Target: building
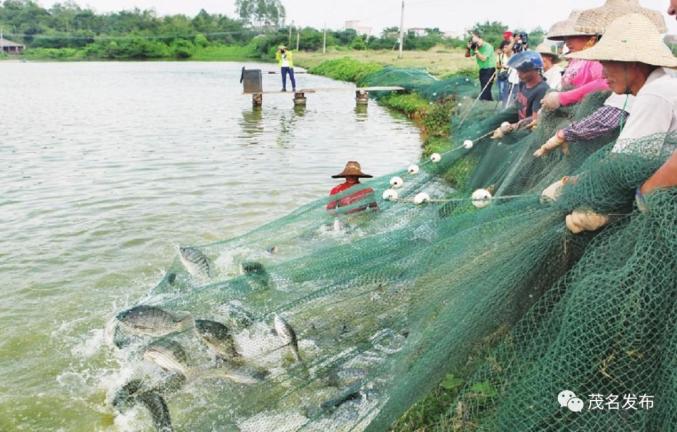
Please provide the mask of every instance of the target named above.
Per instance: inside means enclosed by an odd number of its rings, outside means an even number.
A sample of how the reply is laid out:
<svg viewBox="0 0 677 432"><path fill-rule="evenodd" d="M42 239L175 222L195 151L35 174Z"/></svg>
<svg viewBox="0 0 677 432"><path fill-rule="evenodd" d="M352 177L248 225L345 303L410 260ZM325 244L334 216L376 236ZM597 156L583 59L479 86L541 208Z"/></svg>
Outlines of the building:
<svg viewBox="0 0 677 432"><path fill-rule="evenodd" d="M0 36L0 48L1 52L8 54L21 54L26 46L8 40Z"/></svg>
<svg viewBox="0 0 677 432"><path fill-rule="evenodd" d="M407 29L407 31L408 33L413 34L417 37L422 37L428 35L428 30L425 28L411 28Z"/></svg>
<svg viewBox="0 0 677 432"><path fill-rule="evenodd" d="M371 36L372 31L373 31L372 27L366 26L362 24L360 20L350 20L345 22L344 29L350 29L355 30L358 34L363 35Z"/></svg>

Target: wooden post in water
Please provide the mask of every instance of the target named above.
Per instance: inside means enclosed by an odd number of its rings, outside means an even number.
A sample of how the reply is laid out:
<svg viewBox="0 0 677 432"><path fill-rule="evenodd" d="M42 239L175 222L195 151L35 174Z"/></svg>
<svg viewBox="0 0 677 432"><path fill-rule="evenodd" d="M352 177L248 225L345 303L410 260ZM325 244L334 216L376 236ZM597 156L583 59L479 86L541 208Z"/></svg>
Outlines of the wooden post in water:
<svg viewBox="0 0 677 432"><path fill-rule="evenodd" d="M253 107L261 107L263 102L263 94L261 93L253 93L252 96L252 103Z"/></svg>
<svg viewBox="0 0 677 432"><path fill-rule="evenodd" d="M304 92L295 92L293 101L295 106L306 106L306 98Z"/></svg>
<svg viewBox="0 0 677 432"><path fill-rule="evenodd" d="M368 103L369 95L368 91L364 90L357 90L356 93L356 103L358 106L361 105L367 105Z"/></svg>

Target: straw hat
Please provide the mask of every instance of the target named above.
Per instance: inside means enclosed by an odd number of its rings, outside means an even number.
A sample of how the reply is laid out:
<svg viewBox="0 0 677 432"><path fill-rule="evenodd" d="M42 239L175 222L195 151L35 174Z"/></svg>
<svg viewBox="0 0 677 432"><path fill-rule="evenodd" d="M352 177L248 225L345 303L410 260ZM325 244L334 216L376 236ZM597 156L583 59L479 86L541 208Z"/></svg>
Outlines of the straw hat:
<svg viewBox="0 0 677 432"><path fill-rule="evenodd" d="M637 62L660 67L677 68L677 59L663 41L661 35L652 20L641 14L630 14L618 18L609 25L600 42L588 49L570 54L568 58L603 61Z"/></svg>
<svg viewBox="0 0 677 432"><path fill-rule="evenodd" d="M551 46L544 42L540 44L534 50L543 56L545 55L553 57L552 58L553 63L559 62L561 60L558 54L553 48L556 48Z"/></svg>
<svg viewBox="0 0 677 432"><path fill-rule="evenodd" d="M547 34L547 39L559 41L565 40L567 37L580 36L594 36L598 33L580 31L576 30L575 23L582 12L578 10L573 10L568 19L556 23L552 26Z"/></svg>
<svg viewBox="0 0 677 432"><path fill-rule="evenodd" d="M358 161L349 161L346 165L343 171L339 174L331 176L334 178L342 178L350 176L358 177L363 178L371 178L374 176L366 174L361 171L361 167Z"/></svg>
<svg viewBox="0 0 677 432"><path fill-rule="evenodd" d="M603 6L583 11L575 22L575 29L579 31L599 34L603 34L609 24L621 16L634 13L642 14L651 20L658 29L660 33L666 33L667 29L664 18L660 12L644 8L639 4L639 0L607 0Z"/></svg>

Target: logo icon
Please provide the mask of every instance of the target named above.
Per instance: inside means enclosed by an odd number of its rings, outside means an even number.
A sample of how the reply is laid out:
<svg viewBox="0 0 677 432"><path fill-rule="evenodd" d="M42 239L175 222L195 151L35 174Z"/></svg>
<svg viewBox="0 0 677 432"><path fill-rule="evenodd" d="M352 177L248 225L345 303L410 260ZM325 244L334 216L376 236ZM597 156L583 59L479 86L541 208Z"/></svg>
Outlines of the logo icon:
<svg viewBox="0 0 677 432"><path fill-rule="evenodd" d="M580 412L583 410L584 404L582 400L576 396L575 392L568 390L564 390L559 393L557 397L560 407L567 407L570 411L575 412Z"/></svg>

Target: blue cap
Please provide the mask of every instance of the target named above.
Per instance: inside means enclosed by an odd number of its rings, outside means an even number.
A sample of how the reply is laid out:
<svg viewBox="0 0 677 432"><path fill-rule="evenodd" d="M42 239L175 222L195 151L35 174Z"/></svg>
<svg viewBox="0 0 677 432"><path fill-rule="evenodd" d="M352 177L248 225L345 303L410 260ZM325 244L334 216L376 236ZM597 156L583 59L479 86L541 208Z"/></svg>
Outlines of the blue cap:
<svg viewBox="0 0 677 432"><path fill-rule="evenodd" d="M514 55L510 58L508 62L508 66L515 69L519 71L526 71L531 70L540 69L544 68L544 64L541 55L537 52L529 50L528 51L524 51Z"/></svg>

